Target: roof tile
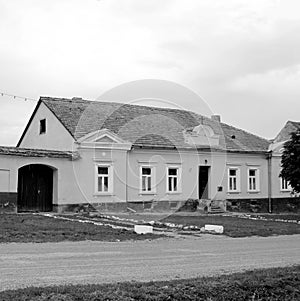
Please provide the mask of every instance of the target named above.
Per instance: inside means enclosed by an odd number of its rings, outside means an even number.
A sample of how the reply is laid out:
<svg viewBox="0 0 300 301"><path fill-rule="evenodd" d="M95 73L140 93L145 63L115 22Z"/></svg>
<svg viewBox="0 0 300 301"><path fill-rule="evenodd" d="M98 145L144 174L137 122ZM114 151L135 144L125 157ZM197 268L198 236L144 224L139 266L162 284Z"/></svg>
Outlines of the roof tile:
<svg viewBox="0 0 300 301"><path fill-rule="evenodd" d="M209 118L189 111L175 109L144 106L109 102L91 101L78 99L74 100L61 98L41 97L41 101L49 108L62 123L74 138L78 139L91 132L103 129L107 129L118 135L123 139L137 145L158 146L184 148L190 148L191 145L186 144L183 133L188 130L202 124L210 126L216 134L220 135L220 144L222 149L234 151L267 151L270 141L224 123L220 123Z"/></svg>

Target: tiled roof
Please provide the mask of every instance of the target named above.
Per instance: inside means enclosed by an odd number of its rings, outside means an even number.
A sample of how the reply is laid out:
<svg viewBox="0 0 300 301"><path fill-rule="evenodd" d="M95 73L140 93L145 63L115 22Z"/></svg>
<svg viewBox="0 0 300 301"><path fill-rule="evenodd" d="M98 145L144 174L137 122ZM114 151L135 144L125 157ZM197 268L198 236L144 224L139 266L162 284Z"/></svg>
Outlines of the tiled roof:
<svg viewBox="0 0 300 301"><path fill-rule="evenodd" d="M23 157L41 157L56 158L60 158L75 159L79 156L77 152L61 151L50 150L34 149L28 149L24 148L12 147L0 146L0 155L20 156Z"/></svg>
<svg viewBox="0 0 300 301"><path fill-rule="evenodd" d="M300 130L300 122L291 121L287 121L285 125L281 130L276 137L273 142L276 143L282 142L287 140L290 138L290 134L295 131Z"/></svg>
<svg viewBox="0 0 300 301"><path fill-rule="evenodd" d="M65 99L61 98L41 97L41 101L51 110L75 139L79 139L89 133L102 129L108 129L123 139L130 142L134 145L160 147L192 148L186 141L184 133L188 133L192 129L200 124L211 126L215 134L220 135L220 145L218 148L231 151L266 151L270 142L267 140L237 128L213 120L207 117L188 111L175 109L144 106L126 104L107 102Z"/></svg>

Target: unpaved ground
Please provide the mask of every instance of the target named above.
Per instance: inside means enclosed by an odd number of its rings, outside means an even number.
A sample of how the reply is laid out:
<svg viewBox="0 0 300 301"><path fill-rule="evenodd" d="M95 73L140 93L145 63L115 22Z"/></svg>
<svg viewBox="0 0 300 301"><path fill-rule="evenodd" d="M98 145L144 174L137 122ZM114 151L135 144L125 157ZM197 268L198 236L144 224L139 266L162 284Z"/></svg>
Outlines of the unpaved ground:
<svg viewBox="0 0 300 301"><path fill-rule="evenodd" d="M51 285L67 283L98 283L122 281L139 281L164 280L178 278L186 278L204 275L211 275L257 268L285 266L295 264L300 264L300 235L269 237L233 238L205 235L204 236L175 239L159 239L154 241L116 242L68 242L35 244L29 243L24 244L20 243L0 244L0 290L32 285L37 286Z"/></svg>

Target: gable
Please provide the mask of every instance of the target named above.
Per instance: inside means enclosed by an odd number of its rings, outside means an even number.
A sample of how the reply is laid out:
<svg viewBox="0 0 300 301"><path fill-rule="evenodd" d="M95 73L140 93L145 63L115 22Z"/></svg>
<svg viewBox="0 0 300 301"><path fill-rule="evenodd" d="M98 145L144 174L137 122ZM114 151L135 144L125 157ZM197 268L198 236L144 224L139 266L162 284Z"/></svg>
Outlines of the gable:
<svg viewBox="0 0 300 301"><path fill-rule="evenodd" d="M300 122L298 122L288 121L278 134L274 140L273 143L277 143L289 140L290 139L290 135L291 133L300 129Z"/></svg>
<svg viewBox="0 0 300 301"><path fill-rule="evenodd" d="M75 141L72 136L64 126L49 109L43 102L39 102L28 123L17 146L23 148L43 149L68 151L73 149L73 144ZM41 121L45 120L45 131L41 133Z"/></svg>

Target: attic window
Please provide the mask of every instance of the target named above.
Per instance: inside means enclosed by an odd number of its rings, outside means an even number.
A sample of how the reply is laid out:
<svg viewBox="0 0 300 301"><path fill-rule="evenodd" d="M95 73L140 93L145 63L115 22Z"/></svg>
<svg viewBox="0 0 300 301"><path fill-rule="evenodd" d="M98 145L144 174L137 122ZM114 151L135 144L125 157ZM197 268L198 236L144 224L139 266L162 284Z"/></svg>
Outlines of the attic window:
<svg viewBox="0 0 300 301"><path fill-rule="evenodd" d="M46 132L46 119L42 119L41 121L40 119L40 134L45 134Z"/></svg>
<svg viewBox="0 0 300 301"><path fill-rule="evenodd" d="M237 137L234 135L232 135L231 138L234 139Z"/></svg>

